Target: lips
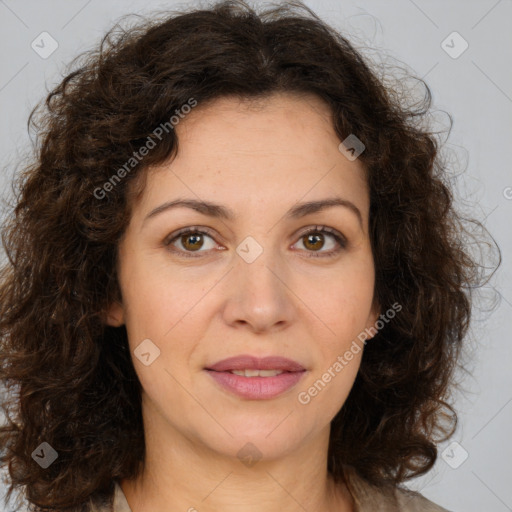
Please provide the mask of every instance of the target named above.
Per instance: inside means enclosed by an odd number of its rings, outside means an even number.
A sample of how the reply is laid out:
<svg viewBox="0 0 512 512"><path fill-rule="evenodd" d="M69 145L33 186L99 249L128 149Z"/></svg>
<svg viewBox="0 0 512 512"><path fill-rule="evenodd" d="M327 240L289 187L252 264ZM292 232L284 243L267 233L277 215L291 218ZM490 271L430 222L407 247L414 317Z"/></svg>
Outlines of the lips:
<svg viewBox="0 0 512 512"><path fill-rule="evenodd" d="M277 356L271 356L263 358L258 358L254 356L246 355L242 355L225 359L214 364L205 369L220 372L226 372L234 370L238 371L249 370L279 370L285 372L300 372L305 370L303 366L297 362L289 359Z"/></svg>
<svg viewBox="0 0 512 512"><path fill-rule="evenodd" d="M205 369L212 379L223 389L242 398L254 400L272 399L293 388L307 373L303 366L297 362L283 357L275 356L260 358L248 355L243 355L222 360Z"/></svg>

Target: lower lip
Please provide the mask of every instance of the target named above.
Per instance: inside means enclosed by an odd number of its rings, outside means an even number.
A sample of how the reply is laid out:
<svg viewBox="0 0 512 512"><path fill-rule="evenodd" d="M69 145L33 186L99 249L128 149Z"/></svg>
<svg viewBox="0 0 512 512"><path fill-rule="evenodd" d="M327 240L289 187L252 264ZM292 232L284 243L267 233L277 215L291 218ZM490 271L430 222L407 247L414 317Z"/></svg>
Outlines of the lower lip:
<svg viewBox="0 0 512 512"><path fill-rule="evenodd" d="M301 379L306 371L294 372L285 372L273 377L249 377L241 376L228 372L219 372L210 370L206 370L216 382L226 389L243 398L260 400L273 398L290 389Z"/></svg>

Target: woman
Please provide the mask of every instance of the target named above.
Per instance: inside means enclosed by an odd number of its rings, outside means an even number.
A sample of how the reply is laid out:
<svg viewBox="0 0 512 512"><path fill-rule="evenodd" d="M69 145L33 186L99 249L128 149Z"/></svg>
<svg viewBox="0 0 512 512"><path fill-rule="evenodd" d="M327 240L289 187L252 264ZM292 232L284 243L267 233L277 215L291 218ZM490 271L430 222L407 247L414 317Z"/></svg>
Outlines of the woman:
<svg viewBox="0 0 512 512"><path fill-rule="evenodd" d="M467 289L475 284L476 264L459 242L464 229L454 208L436 138L418 123L431 106L429 90L422 110L400 105L350 43L305 7L303 14L286 5L259 15L243 2L223 2L209 9L179 13L106 34L99 51L84 54L78 66L50 94L38 116L41 139L36 161L22 176L14 215L4 225L4 242L10 262L2 268L0 293L1 377L10 393L4 407L10 419L2 430L3 464L8 464L12 491L25 485L26 499L40 510L123 511L307 511L446 510L402 486L406 480L429 471L437 458L437 443L450 437L456 425L456 413L446 400L470 318L471 302Z"/></svg>

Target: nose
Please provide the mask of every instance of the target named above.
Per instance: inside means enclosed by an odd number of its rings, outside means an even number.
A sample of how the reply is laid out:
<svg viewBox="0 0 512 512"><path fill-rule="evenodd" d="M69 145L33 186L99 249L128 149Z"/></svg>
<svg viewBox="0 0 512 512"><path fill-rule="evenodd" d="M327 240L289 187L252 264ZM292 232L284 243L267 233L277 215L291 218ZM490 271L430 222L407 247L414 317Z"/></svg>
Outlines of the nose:
<svg viewBox="0 0 512 512"><path fill-rule="evenodd" d="M229 274L225 285L227 292L223 313L225 322L232 326L237 327L245 326L255 333L260 333L280 330L291 324L297 314L295 304L296 298L287 283L290 279L285 267L279 260L278 256L270 250L263 250L254 261L238 255L234 258L234 267Z"/></svg>

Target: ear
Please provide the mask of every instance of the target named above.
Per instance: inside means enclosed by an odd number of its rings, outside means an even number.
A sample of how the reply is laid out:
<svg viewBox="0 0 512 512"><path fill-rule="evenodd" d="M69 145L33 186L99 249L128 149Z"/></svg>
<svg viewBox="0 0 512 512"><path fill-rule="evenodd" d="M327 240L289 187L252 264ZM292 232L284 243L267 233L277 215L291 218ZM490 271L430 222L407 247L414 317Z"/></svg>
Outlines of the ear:
<svg viewBox="0 0 512 512"><path fill-rule="evenodd" d="M103 316L103 321L108 325L114 327L119 327L125 323L124 314L124 309L121 303L117 302L112 303L109 307Z"/></svg>

